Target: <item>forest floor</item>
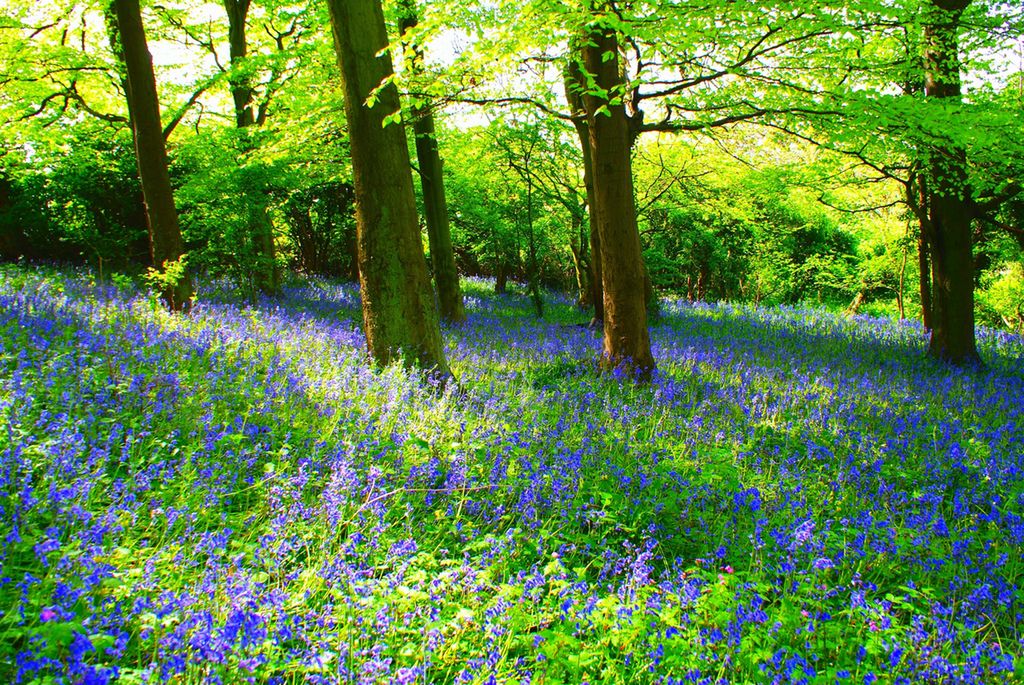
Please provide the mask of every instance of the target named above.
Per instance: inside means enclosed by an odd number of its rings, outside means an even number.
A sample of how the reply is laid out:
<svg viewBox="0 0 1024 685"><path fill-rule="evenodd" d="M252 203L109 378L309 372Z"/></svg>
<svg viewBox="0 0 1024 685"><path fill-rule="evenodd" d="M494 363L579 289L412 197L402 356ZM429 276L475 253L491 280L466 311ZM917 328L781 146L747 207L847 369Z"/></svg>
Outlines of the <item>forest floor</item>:
<svg viewBox="0 0 1024 685"><path fill-rule="evenodd" d="M0 681L23 683L389 683L1024 682L1024 338L991 331L979 333L984 369L949 369L925 358L926 339L919 325L808 310L667 302L651 333L658 375L645 387L595 370L600 336L572 324L586 317L553 297L546 320L536 320L526 296L493 296L484 282L466 282L468 324L445 330L447 353L463 393L436 393L400 368L372 369L364 352L356 287L313 280L292 283L281 298L245 306L225 291L202 289L192 314L172 317L143 292L96 282L89 272L0 266Z"/></svg>

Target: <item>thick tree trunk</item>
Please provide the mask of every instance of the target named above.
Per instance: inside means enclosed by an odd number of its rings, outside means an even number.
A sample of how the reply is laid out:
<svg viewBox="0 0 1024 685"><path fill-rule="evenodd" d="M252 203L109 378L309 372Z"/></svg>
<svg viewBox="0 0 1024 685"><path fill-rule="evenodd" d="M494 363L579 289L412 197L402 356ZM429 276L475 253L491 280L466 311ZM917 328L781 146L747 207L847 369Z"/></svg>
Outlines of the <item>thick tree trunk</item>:
<svg viewBox="0 0 1024 685"><path fill-rule="evenodd" d="M594 205L599 234L604 313L604 340L602 363L606 368L625 366L642 378L649 378L655 367L648 334L643 267L631 171L631 131L621 99L623 83L618 64L618 40L612 28L597 25L582 48L583 66L594 79L594 86L606 95L602 97L588 92L584 97L593 167Z"/></svg>
<svg viewBox="0 0 1024 685"><path fill-rule="evenodd" d="M565 73L565 92L573 123L579 139L582 155L583 169L589 217L590 267L589 279L591 290L589 298L594 307L594 323L603 322L604 315L600 239L596 214L596 202L594 192L593 167L588 120L583 95L586 90L586 79L582 72L577 58L574 54L568 61ZM571 42L571 52L583 49L579 40Z"/></svg>
<svg viewBox="0 0 1024 685"><path fill-rule="evenodd" d="M462 322L466 318L456 262L452 243L448 208L446 200L443 176L443 162L440 156L433 115L429 105L412 107L413 127L424 205L431 259L442 319L452 323ZM401 0L400 30L404 36L417 25L416 0ZM418 46L406 43L406 49L412 53L412 68L414 73L422 70L422 52Z"/></svg>
<svg viewBox="0 0 1024 685"><path fill-rule="evenodd" d="M254 188L247 194L253 205L250 215L249 229L252 240L252 248L256 258L254 281L259 290L265 294L276 294L280 289L280 274L276 261L276 247L274 242L273 227L261 188ZM244 69L244 62L247 55L247 17L252 0L223 0L229 27L229 56L232 70ZM235 112L236 125L245 135L245 129L257 124L252 101L254 94L248 75L234 73L229 80ZM244 151L249 152L252 146L246 137Z"/></svg>
<svg viewBox="0 0 1024 685"><path fill-rule="evenodd" d="M379 0L328 0L328 5L343 85L356 199L357 235L364 330L370 355L381 365L397 360L424 368L442 383L450 378L420 236L404 125L399 122L384 126L385 118L401 112L398 91L393 84L378 88L393 72L383 14ZM367 102L368 96L376 91L372 107Z"/></svg>
<svg viewBox="0 0 1024 685"><path fill-rule="evenodd" d="M247 42L246 29L247 17L250 6L250 0L222 0L228 17L229 33L229 54L232 70L237 70L243 67L243 63L247 55ZM255 121L252 104L253 94L249 77L235 72L229 80L234 106L237 128L243 128L253 125Z"/></svg>
<svg viewBox="0 0 1024 685"><path fill-rule="evenodd" d="M929 352L934 357L954 363L976 363L980 361L976 348L973 298L974 276L971 236L972 206L966 171L966 155L964 149L953 142L932 145L928 166L927 199L930 250L932 263L933 323ZM932 0L926 10L924 32L925 98L942 103L959 103L961 96L957 33L961 13L971 0Z"/></svg>
<svg viewBox="0 0 1024 685"><path fill-rule="evenodd" d="M163 271L168 263L179 260L183 252L182 238L169 175L167 155L160 117L158 97L151 56L148 49L138 0L115 0L114 5L121 51L125 66L128 106L131 116L137 164L145 202L152 262L156 269ZM177 282L165 288L162 295L168 306L174 311L186 309L190 306L192 294L191 284L186 273Z"/></svg>

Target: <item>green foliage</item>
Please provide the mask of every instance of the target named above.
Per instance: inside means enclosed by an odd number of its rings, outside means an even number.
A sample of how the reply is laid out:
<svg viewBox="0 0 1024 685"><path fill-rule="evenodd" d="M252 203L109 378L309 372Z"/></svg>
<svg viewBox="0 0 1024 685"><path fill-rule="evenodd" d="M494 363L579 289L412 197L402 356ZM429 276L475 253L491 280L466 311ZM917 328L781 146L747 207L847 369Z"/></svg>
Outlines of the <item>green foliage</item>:
<svg viewBox="0 0 1024 685"><path fill-rule="evenodd" d="M584 212L585 199L580 205L577 171L565 155L565 129L518 125L510 120L491 123L489 127L469 128L464 131L445 130L443 143L446 159L446 181L457 260L463 273L494 275L503 267L511 277L527 281L532 268L530 250L531 231L537 258L536 270L539 282L568 289L572 275L568 244L572 237L573 218L568 208L574 201L577 214ZM530 198L533 226L529 224L527 177L532 185Z"/></svg>
<svg viewBox="0 0 1024 685"><path fill-rule="evenodd" d="M291 266L304 273L357 280L358 272L355 256L356 251L355 202L354 189L351 184L343 182L327 182L298 189L282 190L276 198L275 216L285 225L291 253Z"/></svg>
<svg viewBox="0 0 1024 685"><path fill-rule="evenodd" d="M7 188L5 202L0 203L0 253L7 258L57 259L71 261L86 261L103 270L129 268L131 263L147 259L146 222L130 138L108 126L89 122L67 132L67 137L59 148L37 151L33 145L10 151L2 159L0 174Z"/></svg>
<svg viewBox="0 0 1024 685"><path fill-rule="evenodd" d="M252 297L259 290L259 276L275 265L269 264L258 243L260 226L270 222L269 208L273 189L291 182L283 168L251 152L250 137L260 134L232 128L211 131L194 138L179 148L174 169L179 185L176 196L185 244L193 255L191 267L214 276L228 276Z"/></svg>
<svg viewBox="0 0 1024 685"><path fill-rule="evenodd" d="M658 143L657 154L643 155L638 159L638 187L650 178L655 196L641 217L641 231L646 245L645 256L655 284L663 290L684 295L692 299L792 303L806 301L832 305L846 304L856 291L857 253L855 236L800 188L799 161L787 161L756 171L719 156L704 162L705 172L692 171L690 179L681 179L658 192L656 178L673 174L665 169L670 164L684 164L685 145ZM776 143L768 138L763 145L772 148Z"/></svg>
<svg viewBox="0 0 1024 685"><path fill-rule="evenodd" d="M978 292L979 318L983 323L994 326L1002 326L1019 333L1024 333L1024 261L1005 263L1000 270L987 273L982 281L982 287Z"/></svg>
<svg viewBox="0 0 1024 685"><path fill-rule="evenodd" d="M178 290L179 286L189 277L188 264L188 254L184 253L177 260L165 261L160 269L150 267L143 276L143 281L151 288L155 295L166 293L172 293Z"/></svg>

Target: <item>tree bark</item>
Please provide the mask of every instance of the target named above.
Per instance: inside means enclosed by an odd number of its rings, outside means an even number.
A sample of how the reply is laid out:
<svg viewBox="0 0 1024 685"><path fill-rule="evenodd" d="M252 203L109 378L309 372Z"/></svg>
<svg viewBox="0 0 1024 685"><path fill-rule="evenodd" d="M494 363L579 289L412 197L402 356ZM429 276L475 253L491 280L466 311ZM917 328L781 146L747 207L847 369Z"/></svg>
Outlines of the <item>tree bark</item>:
<svg viewBox="0 0 1024 685"><path fill-rule="evenodd" d="M928 254L928 246L925 227L923 223L919 225L920 233L918 239L919 291L921 306L921 318L924 329L928 331L932 331L932 314L930 261Z"/></svg>
<svg viewBox="0 0 1024 685"><path fill-rule="evenodd" d="M976 348L973 292L974 282L971 227L972 215L971 194L967 178L965 149L952 140L932 145L929 152L927 190L929 241L932 262L933 316L929 355L956 364L981 362ZM958 29L960 16L971 0L931 0L926 9L924 28L925 99L936 101L936 106L958 104L961 98L960 64L958 58Z"/></svg>
<svg viewBox="0 0 1024 685"><path fill-rule="evenodd" d="M247 19L251 0L223 0L229 26L229 53L232 75L229 81L235 113L236 126L243 135L244 152L250 152L253 148L245 130L257 124L253 106L254 93L248 76L236 73L243 68L247 53ZM252 250L256 257L255 282L258 289L265 294L272 295L280 291L280 273L276 263L276 249L273 232L273 226L261 188L252 188L248 194L253 203L249 218L249 231L252 241Z"/></svg>
<svg viewBox="0 0 1024 685"><path fill-rule="evenodd" d="M572 217L573 236L568 243L573 262L574 273L577 286L577 307L582 310L586 310L592 306L591 298L593 293L590 281L591 273L590 261L587 254L587 235L584 229L583 216L573 212Z"/></svg>
<svg viewBox="0 0 1024 685"><path fill-rule="evenodd" d="M622 100L623 80L620 74L618 40L613 29L597 23L582 47L582 64L594 80L594 84L584 96L593 169L594 205L599 234L604 313L604 337L602 364L605 368L625 366L642 379L649 378L655 367L649 340L642 259L633 188L631 165L631 132Z"/></svg>
<svg viewBox="0 0 1024 685"><path fill-rule="evenodd" d="M227 14L229 27L229 52L230 62L233 73L229 80L234 106L237 127L241 129L253 125L255 120L252 104L253 94L249 77L237 73L247 55L247 43L246 26L251 0L222 0Z"/></svg>
<svg viewBox="0 0 1024 685"><path fill-rule="evenodd" d="M393 72L383 14L379 0L328 0L328 5L343 86L356 198L357 235L364 330L370 355L379 365L397 361L421 367L443 384L450 379L420 236L404 125L399 121L385 125L385 119L401 113L398 91L392 83L379 87ZM372 105L366 101L376 91Z"/></svg>
<svg viewBox="0 0 1024 685"><path fill-rule="evenodd" d="M594 191L593 167L588 119L583 94L586 90L586 79L576 58L571 56L565 70L565 92L572 119L581 146L584 178L589 216L590 266L589 282L591 288L590 299L594 307L593 323L603 323L604 313L600 240ZM582 46L578 40L571 43L571 51L581 50Z"/></svg>
<svg viewBox="0 0 1024 685"><path fill-rule="evenodd" d="M158 97L151 56L147 44L138 0L114 0L114 5L121 52L125 65L128 107L132 125L137 165L145 201L151 256L154 268L164 272L169 262L178 261L183 255L183 246L179 223L169 176L167 155L160 117ZM191 284L186 274L176 282L164 288L162 296L170 309L176 312L190 307L192 294Z"/></svg>
<svg viewBox="0 0 1024 685"><path fill-rule="evenodd" d="M537 318L543 318L544 310L543 299L540 290L539 277L539 266L536 248L535 230L533 216L533 184L529 166L531 157L527 156L526 161L526 171L525 178L527 185L527 196L526 200L528 240L529 268L528 282L531 295L534 305Z"/></svg>
<svg viewBox="0 0 1024 685"><path fill-rule="evenodd" d="M494 293L499 295L508 293L507 292L508 269L505 261L503 259L498 262L496 269Z"/></svg>
<svg viewBox="0 0 1024 685"><path fill-rule="evenodd" d="M441 318L451 323L460 323L466 319L451 236L450 222L443 177L443 162L440 156L433 114L430 106L416 104L411 108L415 146L418 162L434 280L436 285ZM415 0L401 0L399 26L404 38L417 24ZM405 48L411 52L413 74L422 71L422 52L418 45L407 43Z"/></svg>

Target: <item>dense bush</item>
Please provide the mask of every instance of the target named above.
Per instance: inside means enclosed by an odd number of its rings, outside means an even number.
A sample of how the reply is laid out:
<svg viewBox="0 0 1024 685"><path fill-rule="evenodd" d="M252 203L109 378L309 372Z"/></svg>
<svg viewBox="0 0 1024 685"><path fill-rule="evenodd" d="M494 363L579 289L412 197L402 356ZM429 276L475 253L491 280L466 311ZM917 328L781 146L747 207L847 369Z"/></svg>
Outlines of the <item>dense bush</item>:
<svg viewBox="0 0 1024 685"><path fill-rule="evenodd" d="M123 132L112 135L110 130L96 131L96 125L83 125L68 131L69 140L58 148L38 151L29 162L18 160L14 153L4 156L0 176L0 256L6 259L24 258L84 262L106 270L123 270L148 262L149 256L145 215L130 136Z"/></svg>
<svg viewBox="0 0 1024 685"><path fill-rule="evenodd" d="M745 301L759 303L794 303L806 301L833 305L847 303L856 291L857 240L819 207L803 198L779 178L779 169L764 173L751 173L738 177L722 176L732 181L726 185L709 184L673 189L650 208L641 224L646 246L645 254L655 285L664 291L703 301Z"/></svg>

